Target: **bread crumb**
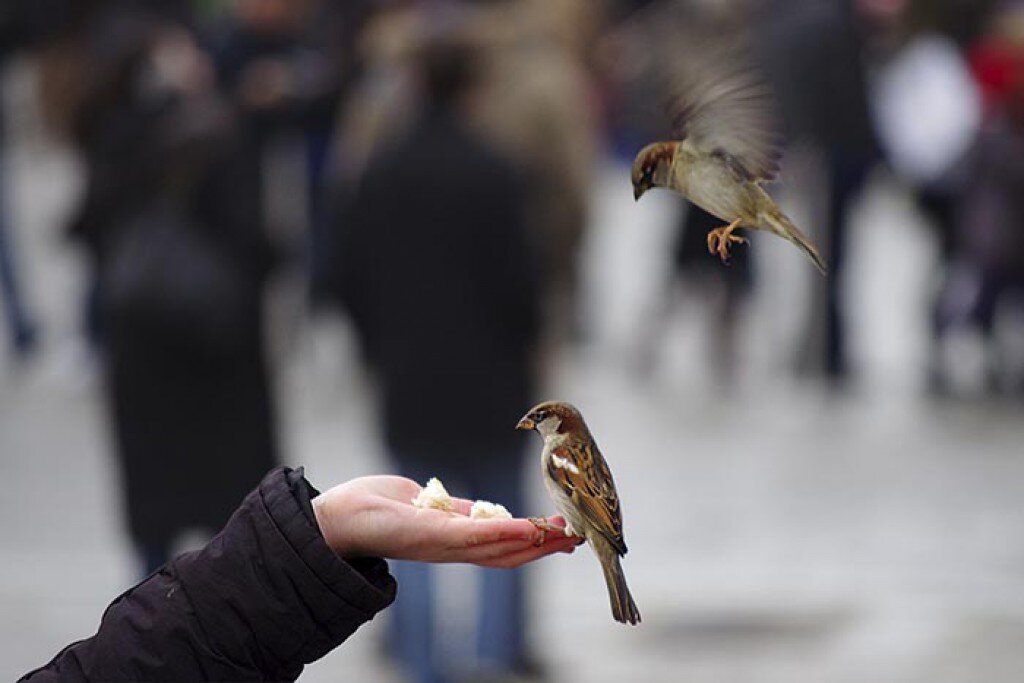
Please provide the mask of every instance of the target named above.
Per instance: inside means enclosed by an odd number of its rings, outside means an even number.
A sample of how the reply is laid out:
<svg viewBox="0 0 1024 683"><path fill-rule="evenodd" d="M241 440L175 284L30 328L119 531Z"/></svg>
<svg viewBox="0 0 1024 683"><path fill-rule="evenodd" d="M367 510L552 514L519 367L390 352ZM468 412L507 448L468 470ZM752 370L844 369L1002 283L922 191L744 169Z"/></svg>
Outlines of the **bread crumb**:
<svg viewBox="0 0 1024 683"><path fill-rule="evenodd" d="M512 515L509 512L503 505L481 500L478 500L471 506L470 517L474 519L488 519L492 518L511 519Z"/></svg>
<svg viewBox="0 0 1024 683"><path fill-rule="evenodd" d="M429 509L436 509L449 512L453 511L453 505L451 497L439 479L435 477L429 480L426 485L412 501L412 503L415 507Z"/></svg>

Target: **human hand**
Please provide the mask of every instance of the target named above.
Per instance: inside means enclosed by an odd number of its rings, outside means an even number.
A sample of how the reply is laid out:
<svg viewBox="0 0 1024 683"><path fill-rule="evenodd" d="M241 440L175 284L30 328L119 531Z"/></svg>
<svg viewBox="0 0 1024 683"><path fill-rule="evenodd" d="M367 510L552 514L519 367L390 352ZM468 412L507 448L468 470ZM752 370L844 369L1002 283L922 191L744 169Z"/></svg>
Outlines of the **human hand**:
<svg viewBox="0 0 1024 683"><path fill-rule="evenodd" d="M472 519L468 517L473 501L452 497L454 513L414 507L410 502L423 488L411 479L382 475L358 478L337 486L316 497L312 502L318 524L329 546L342 557L371 556L439 563L461 562L490 567L516 567L555 552L571 553L580 542L579 538L562 534L545 534L527 519ZM563 528L566 522L560 517L551 517L546 521Z"/></svg>

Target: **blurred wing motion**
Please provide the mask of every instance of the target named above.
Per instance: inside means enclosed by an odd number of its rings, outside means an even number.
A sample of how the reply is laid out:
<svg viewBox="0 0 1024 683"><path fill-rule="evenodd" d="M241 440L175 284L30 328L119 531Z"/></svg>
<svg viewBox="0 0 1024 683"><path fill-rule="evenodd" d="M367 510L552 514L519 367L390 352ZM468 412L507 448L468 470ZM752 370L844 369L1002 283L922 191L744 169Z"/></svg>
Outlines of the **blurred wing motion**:
<svg viewBox="0 0 1024 683"><path fill-rule="evenodd" d="M657 11L645 12L638 22L640 34L648 36L658 56L651 64L659 74L676 143L653 143L638 152L632 172L635 199L652 187L669 187L728 224L708 232L708 249L727 261L730 243L746 241L732 233L739 229L765 230L796 244L823 274L827 267L813 243L791 222L761 185L776 178L781 156L779 126L773 94L756 67L751 36L753 16L743 3L699 3L689 0L657 4Z"/></svg>
<svg viewBox="0 0 1024 683"><path fill-rule="evenodd" d="M772 181L778 173L781 154L775 103L771 90L757 72L742 34L727 29L715 21L701 20L692 14L665 22L660 29L665 58L663 64L666 105L675 136L688 142L700 152L722 157L744 179L750 181Z"/></svg>
<svg viewBox="0 0 1024 683"><path fill-rule="evenodd" d="M618 497L610 471L602 455L596 450L596 446L576 443L572 447L562 446L555 449L552 454L567 464L559 466L550 458L548 464L548 474L569 497L579 512L615 549L620 556L628 552L623 537L621 512Z"/></svg>

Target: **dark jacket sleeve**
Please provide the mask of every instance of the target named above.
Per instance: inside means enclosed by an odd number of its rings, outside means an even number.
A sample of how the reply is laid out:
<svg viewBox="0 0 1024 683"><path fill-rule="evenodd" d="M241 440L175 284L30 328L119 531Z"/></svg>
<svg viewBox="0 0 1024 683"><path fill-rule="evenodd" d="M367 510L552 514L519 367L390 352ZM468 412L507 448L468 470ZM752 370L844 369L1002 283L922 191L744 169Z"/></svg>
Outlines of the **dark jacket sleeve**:
<svg viewBox="0 0 1024 683"><path fill-rule="evenodd" d="M342 561L326 544L313 518L308 498L315 492L298 473L281 467L271 472L254 492L250 493L225 527L204 549L179 556L158 572L117 598L107 609L95 636L68 646L46 666L25 676L27 681L201 680L224 681L262 680L293 681L305 665L332 650L394 599L396 586L382 559Z"/></svg>

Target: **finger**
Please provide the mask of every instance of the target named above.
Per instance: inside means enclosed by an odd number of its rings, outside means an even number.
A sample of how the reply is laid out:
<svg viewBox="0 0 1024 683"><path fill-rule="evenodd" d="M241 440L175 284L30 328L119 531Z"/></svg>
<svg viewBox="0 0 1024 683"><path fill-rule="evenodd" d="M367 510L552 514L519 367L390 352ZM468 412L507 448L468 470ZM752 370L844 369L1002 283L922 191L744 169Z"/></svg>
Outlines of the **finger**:
<svg viewBox="0 0 1024 683"><path fill-rule="evenodd" d="M472 508L476 501L452 496L451 500L453 507L453 511L463 516L470 516ZM550 523L563 528L566 526L566 520L560 516L555 516L547 518Z"/></svg>
<svg viewBox="0 0 1024 683"><path fill-rule="evenodd" d="M452 497L453 510L458 513L465 516L470 516L472 508L476 501L460 498Z"/></svg>
<svg viewBox="0 0 1024 683"><path fill-rule="evenodd" d="M579 540L572 536L566 536L555 533L545 535L543 544L528 540L506 540L467 547L452 548L448 556L452 562L464 562L477 563L509 555L526 549L539 547L548 552L557 552L565 550L574 550Z"/></svg>
<svg viewBox="0 0 1024 683"><path fill-rule="evenodd" d="M524 540L512 540L510 541L501 541L465 548L452 549L448 554L451 562L479 563L499 558L534 547L531 542Z"/></svg>
<svg viewBox="0 0 1024 683"><path fill-rule="evenodd" d="M511 519L498 519L474 520L464 517L450 517L443 533L448 536L449 547L465 547L507 540L525 539L538 544L548 537L552 533L539 528L530 520L521 518ZM564 530L567 521L561 516L552 516L545 519L549 524Z"/></svg>
<svg viewBox="0 0 1024 683"><path fill-rule="evenodd" d="M450 517L439 531L445 538L445 545L450 548L462 548L509 540L536 542L541 538L541 531L526 519L490 519L476 520L465 517Z"/></svg>
<svg viewBox="0 0 1024 683"><path fill-rule="evenodd" d="M454 511L464 516L470 516L472 508L476 501L462 498L452 497L453 512ZM565 526L565 520L561 517L553 518L559 520L558 526Z"/></svg>
<svg viewBox="0 0 1024 683"><path fill-rule="evenodd" d="M559 541L548 543L539 547L533 546L501 556L488 559L477 563L477 565L494 568L515 568L555 553L561 553L572 554L577 547L567 538Z"/></svg>
<svg viewBox="0 0 1024 683"><path fill-rule="evenodd" d="M573 537L555 536L545 539L544 545L530 544L523 544L523 542L505 541L460 551L467 558L462 560L476 563L497 560L522 553L529 550L528 556L541 556L557 552L570 552L575 550L577 543Z"/></svg>
<svg viewBox="0 0 1024 683"><path fill-rule="evenodd" d="M474 502L466 499L453 497L452 499L453 511L464 516L469 516Z"/></svg>

